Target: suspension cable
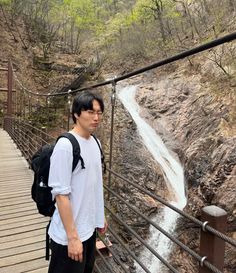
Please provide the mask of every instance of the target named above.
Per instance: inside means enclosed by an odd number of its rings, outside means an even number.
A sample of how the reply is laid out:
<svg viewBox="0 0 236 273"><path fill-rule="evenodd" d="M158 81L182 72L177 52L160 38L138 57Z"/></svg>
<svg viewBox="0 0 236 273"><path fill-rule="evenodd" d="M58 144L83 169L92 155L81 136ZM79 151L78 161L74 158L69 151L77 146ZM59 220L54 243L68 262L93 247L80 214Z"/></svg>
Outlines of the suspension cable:
<svg viewBox="0 0 236 273"><path fill-rule="evenodd" d="M190 56L207 50L225 43L230 42L236 39L236 32L231 33L220 38L219 38L212 41L185 51L176 55L154 63L148 66L135 70L132 72L116 77L112 79L108 80L85 87L72 90L71 93L72 94L82 91L90 89L92 89L104 86L109 84L116 83L129 78L150 70L167 64L172 63L179 60ZM42 94L37 94L36 92L30 91L23 87L25 91L26 91L32 94L40 96L63 96L69 94L66 92L45 94L41 93ZM14 75L15 78L15 72L13 75Z"/></svg>

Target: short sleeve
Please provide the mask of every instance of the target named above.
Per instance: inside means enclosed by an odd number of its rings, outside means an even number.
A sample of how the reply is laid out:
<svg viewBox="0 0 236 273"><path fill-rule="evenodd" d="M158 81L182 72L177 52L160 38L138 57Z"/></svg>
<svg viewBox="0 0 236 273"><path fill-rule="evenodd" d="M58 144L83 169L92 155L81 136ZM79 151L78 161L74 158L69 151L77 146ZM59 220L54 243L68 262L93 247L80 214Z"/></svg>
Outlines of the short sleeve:
<svg viewBox="0 0 236 273"><path fill-rule="evenodd" d="M53 188L52 189L52 193L53 199L59 194L65 195L70 194L71 190L71 186L72 166L73 157L72 150L72 146L70 142L67 138L60 138L54 148L52 155L50 159L50 165L49 176L48 185Z"/></svg>

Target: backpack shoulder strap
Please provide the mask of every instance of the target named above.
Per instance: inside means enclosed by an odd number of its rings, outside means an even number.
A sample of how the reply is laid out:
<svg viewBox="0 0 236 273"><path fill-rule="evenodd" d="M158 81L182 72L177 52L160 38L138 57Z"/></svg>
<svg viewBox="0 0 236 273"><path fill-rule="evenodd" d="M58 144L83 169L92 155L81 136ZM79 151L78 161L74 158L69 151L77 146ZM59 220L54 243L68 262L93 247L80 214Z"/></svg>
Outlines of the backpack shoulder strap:
<svg viewBox="0 0 236 273"><path fill-rule="evenodd" d="M80 160L81 161L81 165L82 169L85 169L85 166L84 161L80 154L80 146L77 140L73 134L67 132L65 133L64 133L57 138L57 141L62 137L68 138L71 143L73 148L73 156L72 173Z"/></svg>
<svg viewBox="0 0 236 273"><path fill-rule="evenodd" d="M101 161L103 166L103 170L105 174L106 170L105 157L101 147L100 143L96 137L95 135L91 134L91 135L95 140L98 145L98 146L100 150L101 156Z"/></svg>

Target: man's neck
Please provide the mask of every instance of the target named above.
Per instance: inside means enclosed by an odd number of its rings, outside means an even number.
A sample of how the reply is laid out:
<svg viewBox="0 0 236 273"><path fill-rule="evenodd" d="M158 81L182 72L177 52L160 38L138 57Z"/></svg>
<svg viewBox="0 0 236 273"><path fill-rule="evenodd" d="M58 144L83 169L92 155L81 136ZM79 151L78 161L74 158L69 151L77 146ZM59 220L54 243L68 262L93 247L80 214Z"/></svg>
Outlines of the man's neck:
<svg viewBox="0 0 236 273"><path fill-rule="evenodd" d="M91 134L88 132L86 132L83 130L82 129L80 126L76 125L75 124L72 130L73 132L77 134L81 137L87 139L89 139Z"/></svg>

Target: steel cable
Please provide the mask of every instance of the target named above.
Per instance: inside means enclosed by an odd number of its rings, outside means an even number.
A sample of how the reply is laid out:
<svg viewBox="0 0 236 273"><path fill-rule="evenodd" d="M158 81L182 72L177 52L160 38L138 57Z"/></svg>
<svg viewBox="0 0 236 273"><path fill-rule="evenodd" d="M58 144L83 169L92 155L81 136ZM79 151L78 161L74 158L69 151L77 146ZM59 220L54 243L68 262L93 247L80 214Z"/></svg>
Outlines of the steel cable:
<svg viewBox="0 0 236 273"><path fill-rule="evenodd" d="M103 242L106 247L107 247L108 251L110 251L113 256L113 258L122 268L126 273L130 273L126 267L122 264L117 256L117 255L113 249L108 245L107 244L103 238L99 235L99 232L98 235L99 239Z"/></svg>
<svg viewBox="0 0 236 273"><path fill-rule="evenodd" d="M172 271L170 272L179 273L175 268L171 265L162 257L157 253L155 249L146 243L138 234L123 221L120 217L115 214L109 206L105 205L105 207L110 213L112 215L128 230L146 247L164 264ZM149 271L145 271L152 273L147 269Z"/></svg>
<svg viewBox="0 0 236 273"><path fill-rule="evenodd" d="M129 78L145 72L161 66L177 61L190 56L207 50L225 43L230 42L236 39L236 32L233 32L233 33L226 35L223 37L216 39L212 41L196 47L173 56L160 61L154 63L148 66L135 70L134 71L121 76L115 77L112 79L98 83L85 87L72 90L71 90L70 94L73 94L82 91L90 89L92 89L104 86L109 84L113 84L118 82ZM32 91L27 90L24 86L23 88L24 90L32 94L39 96L44 96L48 97L53 96L61 96L68 95L68 92L43 94L43 93L39 94ZM12 75L15 77L15 74Z"/></svg>
<svg viewBox="0 0 236 273"><path fill-rule="evenodd" d="M106 189L108 190L119 199L123 202L130 208L134 211L140 216L148 222L150 223L162 233L172 241L176 243L179 247L183 249L192 256L200 262L201 262L204 257L202 257L198 254L185 245L173 236L167 232L154 222L147 217L141 213L135 208L131 205L125 200L116 193L105 186ZM223 273L220 271L213 265L206 260L203 261L204 265L216 273ZM154 252L153 254L159 259L167 266L171 269L169 266L171 265L163 259L160 255L156 256L156 255ZM121 219L118 217L117 215L117 219ZM171 271L174 272L179 272L177 271ZM115 214L113 213L112 213L113 215ZM121 221L123 220L118 220Z"/></svg>
<svg viewBox="0 0 236 273"><path fill-rule="evenodd" d="M137 182L135 183L129 180L118 174L112 170L108 168L107 169L107 170L117 177L129 184L133 186L151 197L156 200L173 210L175 211L184 217L187 218L201 227L202 227L204 223L196 218L182 211L174 206L170 204L159 196L158 196L139 186ZM227 236L213 228L208 225L207 224L204 228L213 234L222 239L226 242L236 247L236 240L233 239Z"/></svg>

